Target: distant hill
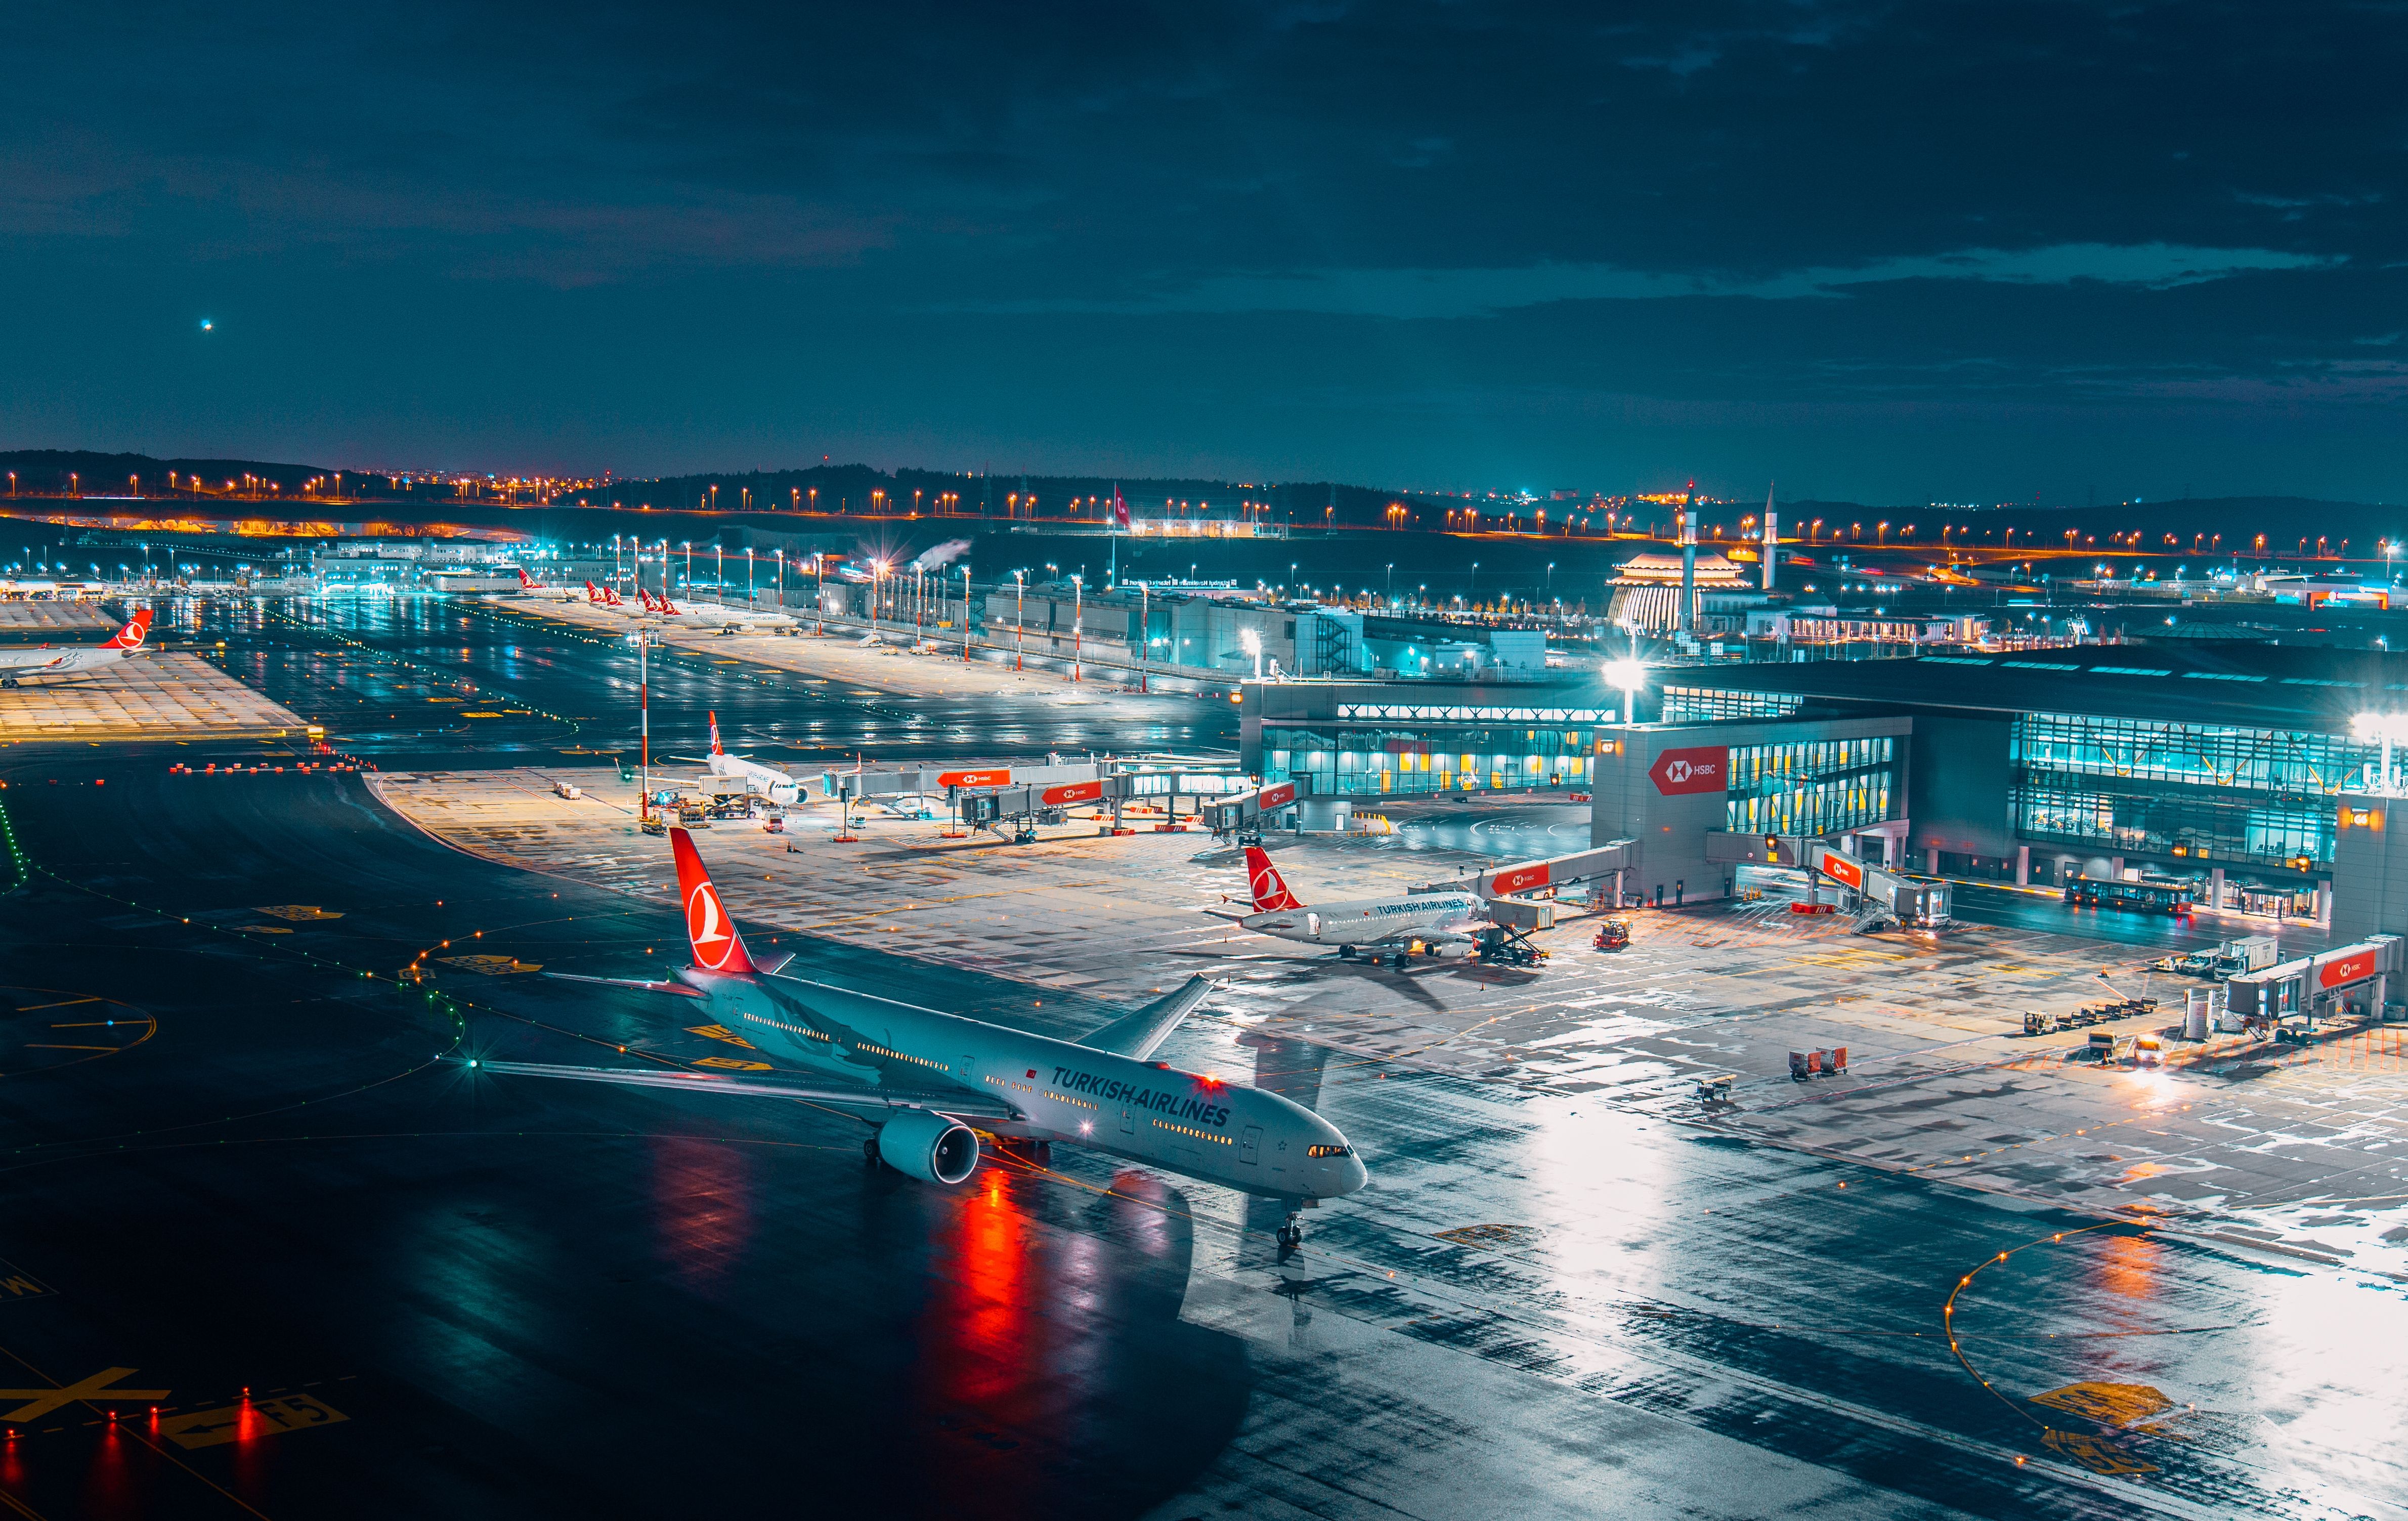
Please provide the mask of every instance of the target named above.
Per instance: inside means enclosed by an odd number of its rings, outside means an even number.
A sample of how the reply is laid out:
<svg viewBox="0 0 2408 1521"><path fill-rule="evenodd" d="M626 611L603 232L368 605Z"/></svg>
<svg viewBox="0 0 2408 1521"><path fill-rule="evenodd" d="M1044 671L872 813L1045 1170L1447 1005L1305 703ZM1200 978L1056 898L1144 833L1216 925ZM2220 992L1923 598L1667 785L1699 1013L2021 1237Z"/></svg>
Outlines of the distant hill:
<svg viewBox="0 0 2408 1521"><path fill-rule="evenodd" d="M2351 559L2379 558L2379 542L2408 539L2408 506L2282 496L2252 496L2120 503L2103 507L1955 509L1929 505L1884 507L1844 502L1806 501L1778 504L1784 534L1802 530L1816 517L1825 521L1826 531L1861 523L1866 543L1873 542L1878 522L1888 522L1893 545L1911 524L1914 549L1937 549L1943 525L1954 529L1946 541L1993 549L2010 544L2064 549L2071 532L2078 548L2133 548L2144 552L2196 558L2256 554L2261 534L2267 557L2315 555L2320 537L2328 552L2338 556L2345 540ZM2123 535L2138 535L2134 543L2118 545Z"/></svg>
<svg viewBox="0 0 2408 1521"><path fill-rule="evenodd" d="M165 490L170 471L179 478L194 476L216 485L249 475L275 482L280 489L296 490L310 480L332 476L334 467L238 459L159 458L138 453L110 453L84 451L21 450L0 452L0 471L16 472L20 491L56 492L69 489L71 476L80 477L77 483L85 493L108 493L125 490L130 478L138 479L144 491Z"/></svg>

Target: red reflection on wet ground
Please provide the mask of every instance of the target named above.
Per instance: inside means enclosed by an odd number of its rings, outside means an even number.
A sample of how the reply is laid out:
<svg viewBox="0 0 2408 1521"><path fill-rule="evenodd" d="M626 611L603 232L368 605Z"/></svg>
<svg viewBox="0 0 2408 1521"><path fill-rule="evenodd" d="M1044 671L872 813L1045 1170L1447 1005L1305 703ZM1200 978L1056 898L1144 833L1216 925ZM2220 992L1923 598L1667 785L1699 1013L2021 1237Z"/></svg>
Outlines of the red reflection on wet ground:
<svg viewBox="0 0 2408 1521"><path fill-rule="evenodd" d="M78 1514L86 1517L106 1518L139 1515L143 1511L141 1486L135 1466L136 1445L115 1422L104 1425L85 1474Z"/></svg>
<svg viewBox="0 0 2408 1521"><path fill-rule="evenodd" d="M929 1290L917 1327L919 1403L940 1436L929 1471L921 1476L931 1498L992 1515L1017 1510L1009 1501L997 1512L997 1499L1018 1492L1027 1466L1038 1457L1025 1440L1032 1423L1043 1421L1051 1375L1049 1326L1041 1300L1046 1275L1032 1245L1032 1227L1017 1191L1031 1184L990 1162L963 1195L945 1202L950 1213L934 1233Z"/></svg>
<svg viewBox="0 0 2408 1521"><path fill-rule="evenodd" d="M753 1237L755 1195L752 1159L743 1148L673 1138L653 1138L650 1146L652 1166L651 1194L661 1249L684 1284L693 1290L714 1287L725 1283Z"/></svg>

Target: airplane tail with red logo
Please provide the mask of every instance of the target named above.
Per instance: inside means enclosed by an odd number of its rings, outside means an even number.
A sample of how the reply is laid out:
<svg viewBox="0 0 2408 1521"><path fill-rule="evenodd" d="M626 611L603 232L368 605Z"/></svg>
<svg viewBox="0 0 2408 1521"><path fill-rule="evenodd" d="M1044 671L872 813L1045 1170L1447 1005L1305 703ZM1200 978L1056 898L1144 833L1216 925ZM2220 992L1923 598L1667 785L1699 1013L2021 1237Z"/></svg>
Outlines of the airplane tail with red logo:
<svg viewBox="0 0 2408 1521"><path fill-rule="evenodd" d="M679 616L679 611L665 593L657 599L657 610L665 616Z"/></svg>
<svg viewBox="0 0 2408 1521"><path fill-rule="evenodd" d="M1300 910L1306 907L1290 890L1266 852L1261 847L1250 846L1245 851L1250 890L1255 911L1261 912Z"/></svg>
<svg viewBox="0 0 2408 1521"><path fill-rule="evenodd" d="M523 590L541 589L540 584L530 576L525 568L522 567L517 571L521 581Z"/></svg>
<svg viewBox="0 0 2408 1521"><path fill-rule="evenodd" d="M622 600L614 589L607 586L603 588L604 604L609 607L619 607L623 606Z"/></svg>
<svg viewBox="0 0 2408 1521"><path fill-rule="evenodd" d="M589 604L601 604L603 600L599 589L588 579L584 583Z"/></svg>
<svg viewBox="0 0 2408 1521"><path fill-rule="evenodd" d="M121 650L133 650L142 648L154 617L153 610L140 609L136 611L131 621L104 644L104 648Z"/></svg>
<svg viewBox="0 0 2408 1521"><path fill-rule="evenodd" d="M710 710L709 715L710 752L714 758L724 755L719 728L716 720L715 710Z"/></svg>
<svg viewBox="0 0 2408 1521"><path fill-rule="evenodd" d="M751 958L695 847L690 830L672 826L669 833L695 969L727 975L753 975L765 969Z"/></svg>

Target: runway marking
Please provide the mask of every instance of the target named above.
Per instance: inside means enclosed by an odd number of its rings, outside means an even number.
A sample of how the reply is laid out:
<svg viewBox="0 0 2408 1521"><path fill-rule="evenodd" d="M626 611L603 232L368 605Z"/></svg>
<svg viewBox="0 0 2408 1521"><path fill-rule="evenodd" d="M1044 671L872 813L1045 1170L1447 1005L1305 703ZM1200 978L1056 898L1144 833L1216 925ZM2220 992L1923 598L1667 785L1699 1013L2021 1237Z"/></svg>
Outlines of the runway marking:
<svg viewBox="0 0 2408 1521"><path fill-rule="evenodd" d="M98 996L87 996L83 997L60 1000L51 1003L21 1007L14 1012L22 1013L66 1007L93 1002L108 1001Z"/></svg>
<svg viewBox="0 0 2408 1521"><path fill-rule="evenodd" d="M29 1299L53 1297L57 1292L4 1259L0 1259L0 1303L8 1303Z"/></svg>
<svg viewBox="0 0 2408 1521"><path fill-rule="evenodd" d="M20 1423L32 1422L75 1402L117 1399L144 1403L165 1399L172 1391L165 1389L146 1390L109 1387L138 1370L132 1368L117 1367L105 1370L74 1384L52 1388L32 1389L0 1389L0 1400L20 1399L28 1401L0 1416L0 1420Z"/></svg>
<svg viewBox="0 0 2408 1521"><path fill-rule="evenodd" d="M159 1422L159 1432L187 1450L241 1441L249 1441L349 1421L349 1417L310 1395L294 1395L242 1402L236 1405L171 1416Z"/></svg>

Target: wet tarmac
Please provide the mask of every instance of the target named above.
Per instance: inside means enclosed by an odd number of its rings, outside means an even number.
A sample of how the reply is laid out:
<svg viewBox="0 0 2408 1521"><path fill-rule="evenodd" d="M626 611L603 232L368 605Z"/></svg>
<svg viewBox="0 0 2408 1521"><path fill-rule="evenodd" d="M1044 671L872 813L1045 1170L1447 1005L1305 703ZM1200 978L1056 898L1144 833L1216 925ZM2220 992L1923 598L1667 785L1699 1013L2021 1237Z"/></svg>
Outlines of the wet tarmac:
<svg viewBox="0 0 2408 1521"><path fill-rule="evenodd" d="M1214 1025L1187 1041L1328 1112L1367 1155L1374 1187L1314 1213L1304 1252L1282 1263L1262 1204L1061 1149L1044 1165L998 1155L951 1194L863 1167L860 1121L798 1103L696 1109L689 1097L483 1079L435 1062L465 1043L593 1062L617 1045L686 1038L642 996L579 989L531 973L548 961L638 964L680 933L673 909L452 852L384 810L351 775L170 779L190 747L12 748L0 761L10 870L0 961L0 1497L29 1516L650 1515L863 1508L897 1515L2348 1516L2396 1514L2408 1494L2398 1449L2408 1309L2386 1270L2292 1261L1742 1140L1593 1098L1363 1064L1307 1040ZM250 613L222 626L227 667L366 754L465 768L624 743L627 655L422 607L386 624ZM1192 700L1068 713L995 700L940 715L700 662L656 678L655 706L823 748L980 753L1010 749L1227 743L1226 713ZM787 941L825 976L1063 1032L1101 1021L1095 1001L799 934ZM487 960L429 988L394 980L419 955Z"/></svg>

